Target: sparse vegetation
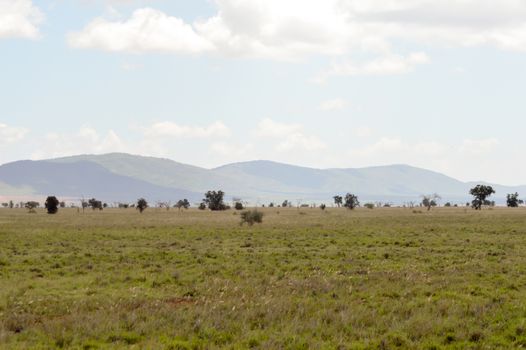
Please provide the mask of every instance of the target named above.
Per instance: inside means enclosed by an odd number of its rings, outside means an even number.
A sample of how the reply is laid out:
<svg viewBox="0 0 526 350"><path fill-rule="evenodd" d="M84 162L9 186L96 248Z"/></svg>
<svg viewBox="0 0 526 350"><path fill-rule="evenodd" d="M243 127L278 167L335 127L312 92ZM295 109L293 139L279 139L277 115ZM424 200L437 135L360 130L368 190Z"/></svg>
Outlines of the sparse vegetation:
<svg viewBox="0 0 526 350"><path fill-rule="evenodd" d="M526 336L524 317L526 310L523 299L526 234L524 223L526 208L471 211L463 207L422 211L409 208L355 209L352 216L342 209L332 209L329 216L320 210L258 209L264 216L264 225L239 226L240 215L193 210L179 216L163 210L148 210L142 216L126 210L108 209L101 214L92 211L79 215L76 209L64 209L52 217L39 213L29 217L25 209L0 210L0 348L11 349L89 348L200 349L232 348L293 349L433 349L519 349Z"/></svg>
<svg viewBox="0 0 526 350"><path fill-rule="evenodd" d="M253 226L256 223L262 223L264 214L260 211L256 210L249 210L241 213L241 224L247 223L249 226Z"/></svg>

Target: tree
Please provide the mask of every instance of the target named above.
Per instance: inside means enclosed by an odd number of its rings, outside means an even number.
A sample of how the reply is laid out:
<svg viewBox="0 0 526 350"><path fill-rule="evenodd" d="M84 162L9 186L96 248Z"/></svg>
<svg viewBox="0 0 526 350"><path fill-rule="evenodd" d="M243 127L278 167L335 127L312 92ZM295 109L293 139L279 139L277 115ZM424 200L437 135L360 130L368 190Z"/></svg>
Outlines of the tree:
<svg viewBox="0 0 526 350"><path fill-rule="evenodd" d="M282 207L284 208L291 207L292 205L292 203L290 201L286 200L284 202L283 200Z"/></svg>
<svg viewBox="0 0 526 350"><path fill-rule="evenodd" d="M352 210L358 206L360 205L358 198L356 195L349 193L347 193L345 197L345 199L344 206L349 209Z"/></svg>
<svg viewBox="0 0 526 350"><path fill-rule="evenodd" d="M326 208L326 205L325 204L321 204L320 207L320 208L323 212Z"/></svg>
<svg viewBox="0 0 526 350"><path fill-rule="evenodd" d="M524 203L524 201L519 199L519 194L517 193L513 193L515 194L508 194L507 197L507 206L510 207L519 207L520 205Z"/></svg>
<svg viewBox="0 0 526 350"><path fill-rule="evenodd" d="M61 201L60 204L60 208L65 208L66 207L66 203L63 201Z"/></svg>
<svg viewBox="0 0 526 350"><path fill-rule="evenodd" d="M148 208L148 204L146 200L144 198L140 198L137 202L136 207L140 212L141 213Z"/></svg>
<svg viewBox="0 0 526 350"><path fill-rule="evenodd" d="M243 210L244 208L243 204L241 202L237 201L236 201L234 205L235 210Z"/></svg>
<svg viewBox="0 0 526 350"><path fill-rule="evenodd" d="M207 207L205 203L203 202L199 204L198 209L201 210L206 210Z"/></svg>
<svg viewBox="0 0 526 350"><path fill-rule="evenodd" d="M218 191L209 191L205 193L205 197L202 201L207 204L208 208L213 211L222 211L227 209L227 207L224 203L223 198L224 200L224 192L220 190Z"/></svg>
<svg viewBox="0 0 526 350"><path fill-rule="evenodd" d="M94 210L98 209L99 210L103 210L103 206L102 202L97 200L94 198L93 198L88 201L89 206Z"/></svg>
<svg viewBox="0 0 526 350"><path fill-rule="evenodd" d="M187 209L190 207L190 202L186 199L182 199L184 200L179 200L175 205L174 207L179 209L180 211L182 208Z"/></svg>
<svg viewBox="0 0 526 350"><path fill-rule="evenodd" d="M11 199L9 202L9 208L12 209L14 208L14 203Z"/></svg>
<svg viewBox="0 0 526 350"><path fill-rule="evenodd" d="M58 211L58 207L60 203L58 199L54 196L48 196L45 203L45 207L47 210L48 214L56 214Z"/></svg>
<svg viewBox="0 0 526 350"><path fill-rule="evenodd" d="M35 213L36 211L34 210L40 206L40 205L41 204L35 201L30 201L25 203L24 207L29 210L30 213Z"/></svg>
<svg viewBox="0 0 526 350"><path fill-rule="evenodd" d="M495 191L491 186L483 185L477 185L477 186L471 189L470 190L470 194L475 197L474 198L471 204L474 209L477 210L481 210L483 205L485 205L489 204L488 197L489 197L496 192Z"/></svg>
<svg viewBox="0 0 526 350"><path fill-rule="evenodd" d="M337 195L333 197L335 205L336 204L340 208L343 203L343 197L338 195Z"/></svg>
<svg viewBox="0 0 526 350"><path fill-rule="evenodd" d="M422 198L422 205L427 208L428 211L431 210L431 207L436 207L437 205L438 200L442 199L441 198L438 194L434 193L435 194L427 195L423 195Z"/></svg>

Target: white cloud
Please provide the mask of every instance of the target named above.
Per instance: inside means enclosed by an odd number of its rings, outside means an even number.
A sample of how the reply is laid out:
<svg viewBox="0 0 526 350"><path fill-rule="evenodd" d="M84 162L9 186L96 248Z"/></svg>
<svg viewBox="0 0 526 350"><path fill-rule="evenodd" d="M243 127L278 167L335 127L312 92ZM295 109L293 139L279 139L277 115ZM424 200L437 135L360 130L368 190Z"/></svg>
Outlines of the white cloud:
<svg viewBox="0 0 526 350"><path fill-rule="evenodd" d="M337 98L321 102L319 109L323 111L335 111L344 109L347 105L347 103L344 99L338 98Z"/></svg>
<svg viewBox="0 0 526 350"><path fill-rule="evenodd" d="M127 52L138 53L151 51L156 52L187 53L194 54L213 50L212 44L197 34L192 27L179 18L169 16L162 12L151 8L137 9L127 21L112 21L101 18L95 19L80 32L68 34L68 41L71 46L77 48L92 48L115 52Z"/></svg>
<svg viewBox="0 0 526 350"><path fill-rule="evenodd" d="M405 57L400 55L395 55L391 54L371 61L360 64L350 61L345 63L335 64L328 70L322 73L312 81L322 83L332 76L346 76L369 75L393 75L404 74L413 71L416 66L429 63L430 59L427 54L420 52L418 53L413 53Z"/></svg>
<svg viewBox="0 0 526 350"><path fill-rule="evenodd" d="M344 55L356 51L374 53L383 58L371 65L359 66L347 66L344 70L352 72L405 72L419 62L410 62L412 58L391 56L393 42L409 42L427 45L469 46L486 45L504 49L526 51L526 2L519 0L461 0L329 0L319 1L285 0L214 0L218 10L214 15L191 23L151 8L139 8L126 20L115 19L113 15L108 15L109 19L97 18L80 31L69 35L69 42L73 47L122 52L167 52L192 54L215 53L237 57L253 57L286 60L311 55Z"/></svg>
<svg viewBox="0 0 526 350"><path fill-rule="evenodd" d="M156 123L144 129L144 135L148 138L165 137L188 138L198 138L221 137L226 137L230 136L230 130L226 125L219 121L218 121L204 127L200 126L186 126L171 122L162 122Z"/></svg>
<svg viewBox="0 0 526 350"><path fill-rule="evenodd" d="M325 143L315 136L305 134L302 125L298 124L292 124L280 123L267 118L263 120L259 123L256 135L263 138L277 139L277 143L275 146L275 150L279 152L285 152L293 150L297 150L316 151L326 149L327 147Z"/></svg>
<svg viewBox="0 0 526 350"><path fill-rule="evenodd" d="M33 4L31 0L0 0L0 38L27 38L34 39L39 36L39 32L38 25L43 21L44 17L43 13Z"/></svg>
<svg viewBox="0 0 526 350"><path fill-rule="evenodd" d="M12 144L22 140L28 132L28 130L24 128L9 126L0 122L0 145Z"/></svg>

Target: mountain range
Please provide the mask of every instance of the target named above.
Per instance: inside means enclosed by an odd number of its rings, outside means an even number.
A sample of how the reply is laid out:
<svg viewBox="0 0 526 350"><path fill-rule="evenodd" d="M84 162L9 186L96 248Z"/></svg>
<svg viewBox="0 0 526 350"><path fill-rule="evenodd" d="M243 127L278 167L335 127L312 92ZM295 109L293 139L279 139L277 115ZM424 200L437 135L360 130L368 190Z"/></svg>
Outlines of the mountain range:
<svg viewBox="0 0 526 350"><path fill-rule="evenodd" d="M350 192L358 195L362 201L380 201L398 204L419 200L422 194L439 193L445 202L464 203L469 199L468 192L475 182L463 182L439 173L406 165L395 165L360 168L338 169L319 169L296 166L269 161L253 161L229 164L213 169L207 169L160 158L138 156L120 153L100 155L83 155L54 159L34 161L24 160L0 165L0 197L17 196L44 196L50 194L71 199L90 198L94 197L108 202L133 201L142 196L151 201L175 201L186 197L193 203L199 202L207 190L224 190L228 200L237 197L251 203L263 204L271 201L280 202L287 199L295 203L330 203L334 195ZM526 186L506 186L491 184L496 190L495 200L502 203L507 193L526 193Z"/></svg>

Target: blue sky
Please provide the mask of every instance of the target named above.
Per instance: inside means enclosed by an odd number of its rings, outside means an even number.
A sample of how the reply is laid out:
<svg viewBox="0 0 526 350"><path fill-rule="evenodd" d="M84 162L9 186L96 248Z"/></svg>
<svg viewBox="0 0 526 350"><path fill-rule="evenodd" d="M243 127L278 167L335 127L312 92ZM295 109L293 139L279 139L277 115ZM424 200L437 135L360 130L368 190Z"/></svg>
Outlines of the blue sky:
<svg viewBox="0 0 526 350"><path fill-rule="evenodd" d="M526 4L513 0L445 0L439 3L428 0L333 0L304 2L297 0L250 0L184 1L82 0L60 1L0 0L0 163L21 159L39 159L84 153L126 152L166 157L185 163L209 167L236 161L267 159L315 167L351 167L403 163L439 171L463 180L485 180L508 184L526 184L526 166L520 157L526 123L523 87L526 76Z"/></svg>

